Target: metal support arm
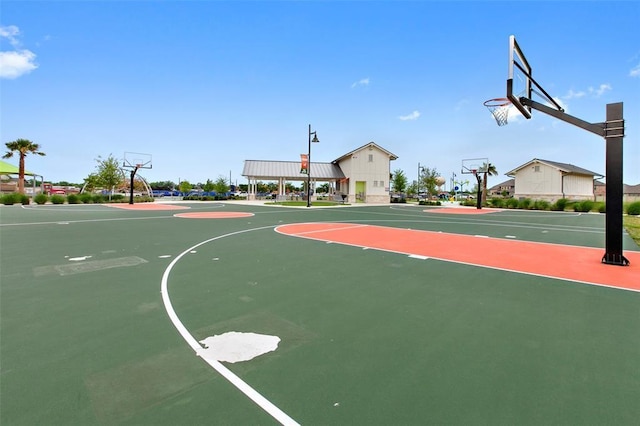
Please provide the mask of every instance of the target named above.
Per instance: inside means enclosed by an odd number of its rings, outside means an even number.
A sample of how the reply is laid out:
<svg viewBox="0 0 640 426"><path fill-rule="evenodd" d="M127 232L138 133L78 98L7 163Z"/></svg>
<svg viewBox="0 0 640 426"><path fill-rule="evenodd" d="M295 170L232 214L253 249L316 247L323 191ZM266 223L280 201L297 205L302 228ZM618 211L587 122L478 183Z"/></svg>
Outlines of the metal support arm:
<svg viewBox="0 0 640 426"><path fill-rule="evenodd" d="M548 106L524 97L520 98L520 103L522 104L566 122L574 125L602 137L606 137L605 133L606 123L590 123Z"/></svg>

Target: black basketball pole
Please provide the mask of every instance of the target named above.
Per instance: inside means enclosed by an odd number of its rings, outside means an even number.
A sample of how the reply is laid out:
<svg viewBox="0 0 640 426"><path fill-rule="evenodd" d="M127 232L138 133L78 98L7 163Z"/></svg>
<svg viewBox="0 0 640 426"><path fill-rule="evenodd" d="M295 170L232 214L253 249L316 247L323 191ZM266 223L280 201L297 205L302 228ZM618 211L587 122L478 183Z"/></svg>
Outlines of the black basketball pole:
<svg viewBox="0 0 640 426"><path fill-rule="evenodd" d="M130 197L129 204L133 205L134 203L134 178L138 168L137 165L130 173Z"/></svg>
<svg viewBox="0 0 640 426"><path fill-rule="evenodd" d="M623 142L624 132L623 103L607 104L605 129L606 153L606 252L602 259L602 263L625 266L630 262L624 257L622 248L623 214Z"/></svg>
<svg viewBox="0 0 640 426"><path fill-rule="evenodd" d="M623 102L606 105L606 123L590 123L522 96L520 103L591 132L605 138L606 146L606 209L605 238L605 254L602 259L602 263L623 266L629 266L629 260L624 257L622 246L623 224L623 145L624 131Z"/></svg>
<svg viewBox="0 0 640 426"><path fill-rule="evenodd" d="M477 194L476 196L477 200L476 207L478 210L482 209L482 186L481 188L482 180L482 176L479 171L476 171L475 176L477 180Z"/></svg>

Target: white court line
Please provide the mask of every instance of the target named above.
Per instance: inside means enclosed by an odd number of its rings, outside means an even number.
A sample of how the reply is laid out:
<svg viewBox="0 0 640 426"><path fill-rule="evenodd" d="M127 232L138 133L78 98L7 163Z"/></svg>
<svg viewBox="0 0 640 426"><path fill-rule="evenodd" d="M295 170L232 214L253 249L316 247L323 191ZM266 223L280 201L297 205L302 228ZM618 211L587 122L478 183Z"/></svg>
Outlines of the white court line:
<svg viewBox="0 0 640 426"><path fill-rule="evenodd" d="M347 230L371 226L364 223L364 225L356 225L337 228L323 229L321 230L307 231L294 234L283 234L286 235L292 235L296 236L301 235L310 235L318 233ZM305 222L305 224L310 224L325 223L327 222ZM275 231L282 234L278 229L281 226L275 227ZM282 225L280 226L295 225L299 224L293 224L288 224Z"/></svg>
<svg viewBox="0 0 640 426"><path fill-rule="evenodd" d="M292 426L299 424L241 379L223 365L220 361L209 359L203 356L206 351L194 337L193 337L180 320L172 306L168 291L168 280L171 270L182 257L190 253L197 248L212 241L227 237L257 230L268 229L273 228L273 226L262 227L239 231L212 238L199 243L187 249L181 253L168 265L162 277L161 286L161 292L166 311L171 321L185 341L195 352L199 356L239 390L275 419L283 425Z"/></svg>

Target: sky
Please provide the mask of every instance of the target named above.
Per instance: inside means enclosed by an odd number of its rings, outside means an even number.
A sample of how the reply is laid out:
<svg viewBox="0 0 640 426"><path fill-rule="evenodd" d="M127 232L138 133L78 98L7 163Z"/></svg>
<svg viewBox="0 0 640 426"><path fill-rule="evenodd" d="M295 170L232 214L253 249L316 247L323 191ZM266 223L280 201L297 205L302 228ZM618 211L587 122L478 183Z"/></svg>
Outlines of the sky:
<svg viewBox="0 0 640 426"><path fill-rule="evenodd" d="M96 169L98 158L123 158L126 152L150 154L153 168L138 172L149 182L165 181L199 183L224 177L239 185L248 182L241 174L245 160L298 161L308 148L309 124L321 142L312 146L311 161L330 162L372 141L399 157L391 163L391 171L402 170L410 181L417 179L418 165L434 169L449 181L464 159L487 158L500 173L489 179L490 187L508 179L504 174L535 158L570 163L604 176L606 144L601 137L537 111L530 120L510 111L507 126L499 127L482 102L505 96L510 36L514 35L532 67L534 79L572 115L591 123L605 122L606 104L623 102L626 127L624 142L624 183L640 184L640 1L470 1L109 1L2 1L0 18L0 133L2 144L22 137L39 144L46 156L27 156L26 169L44 176L45 181L79 183Z"/></svg>

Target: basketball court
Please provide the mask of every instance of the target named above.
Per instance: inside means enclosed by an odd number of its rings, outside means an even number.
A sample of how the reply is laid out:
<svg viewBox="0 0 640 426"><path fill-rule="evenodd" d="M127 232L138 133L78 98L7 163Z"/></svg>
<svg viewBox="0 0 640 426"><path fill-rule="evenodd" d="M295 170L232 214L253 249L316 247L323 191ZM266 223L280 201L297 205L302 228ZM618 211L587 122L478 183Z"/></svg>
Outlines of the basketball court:
<svg viewBox="0 0 640 426"><path fill-rule="evenodd" d="M123 167L130 170L130 205L0 206L1 342L0 423L14 425L51 424L358 424L366 425L425 424L539 425L544 424L637 424L640 413L640 249L622 229L622 103L607 105L607 122L591 124L567 115L533 77L530 65L513 36L509 40L509 68L506 96L485 102L499 125L507 124L509 107L531 119L534 109L605 137L607 161L607 214L480 209L398 205L295 208L226 202L133 204L135 171L152 166L150 154L126 153ZM462 171L479 178L490 166L487 158L463 160Z"/></svg>
<svg viewBox="0 0 640 426"><path fill-rule="evenodd" d="M2 206L0 213L2 371L0 420L4 424L541 424L633 424L639 416L640 380L638 369L640 324L639 303L640 250L627 235L622 236L629 266L603 265L605 216L593 214L388 205L300 209L247 204L171 203L159 210L92 205ZM463 215L450 210L474 211Z"/></svg>

